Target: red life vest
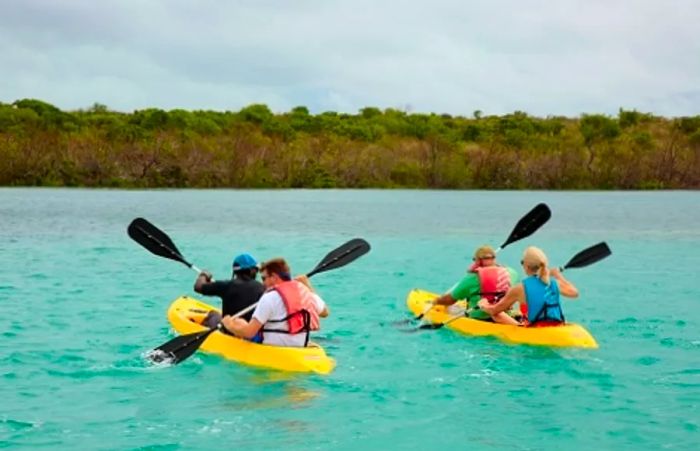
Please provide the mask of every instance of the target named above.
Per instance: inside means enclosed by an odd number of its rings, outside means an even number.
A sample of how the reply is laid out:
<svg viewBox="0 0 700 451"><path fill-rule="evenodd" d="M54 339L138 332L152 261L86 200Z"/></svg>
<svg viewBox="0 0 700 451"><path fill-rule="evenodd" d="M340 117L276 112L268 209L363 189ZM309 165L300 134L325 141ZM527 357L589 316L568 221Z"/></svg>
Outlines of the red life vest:
<svg viewBox="0 0 700 451"><path fill-rule="evenodd" d="M287 314L285 318L270 322L276 322L287 321L289 334L319 330L320 326L319 315L316 309L316 305L311 291L307 286L296 280L282 282L272 288L279 293L284 303ZM278 333L281 331L273 331Z"/></svg>
<svg viewBox="0 0 700 451"><path fill-rule="evenodd" d="M522 316L522 325L526 327L536 327L534 328L543 327L550 327L561 326L566 323L559 321L550 321L546 320L537 322L533 324L530 323L528 317L528 306L526 302L520 302L520 312Z"/></svg>
<svg viewBox="0 0 700 451"><path fill-rule="evenodd" d="M480 295L488 300L489 303L493 304L503 297L510 287L511 283L510 274L506 268L502 266L489 266L487 267L476 267L472 270L479 276L480 290Z"/></svg>
<svg viewBox="0 0 700 451"><path fill-rule="evenodd" d="M522 316L524 325L529 325L528 318L527 320L528 314L528 307L527 302L524 300L519 302L521 316Z"/></svg>

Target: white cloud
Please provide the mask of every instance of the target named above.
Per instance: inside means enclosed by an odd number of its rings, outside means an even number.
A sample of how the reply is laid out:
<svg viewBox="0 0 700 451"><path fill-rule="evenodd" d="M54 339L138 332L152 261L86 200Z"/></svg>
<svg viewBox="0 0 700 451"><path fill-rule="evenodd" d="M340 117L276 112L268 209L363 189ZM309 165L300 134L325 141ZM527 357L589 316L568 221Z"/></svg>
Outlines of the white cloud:
<svg viewBox="0 0 700 451"><path fill-rule="evenodd" d="M235 110L251 103L265 103L280 112L302 104L317 112L328 110L353 112L365 106L390 107L468 115L476 109L497 114L520 110L539 115L591 112L615 113L620 106L667 115L700 114L700 42L694 36L696 23L700 23L700 4L694 0L559 0L495 0L488 2L437 0L433 2L309 0L279 1L89 0L0 0L0 100L7 102L26 97L40 98L66 109L85 107L97 101L125 111L146 107Z"/></svg>

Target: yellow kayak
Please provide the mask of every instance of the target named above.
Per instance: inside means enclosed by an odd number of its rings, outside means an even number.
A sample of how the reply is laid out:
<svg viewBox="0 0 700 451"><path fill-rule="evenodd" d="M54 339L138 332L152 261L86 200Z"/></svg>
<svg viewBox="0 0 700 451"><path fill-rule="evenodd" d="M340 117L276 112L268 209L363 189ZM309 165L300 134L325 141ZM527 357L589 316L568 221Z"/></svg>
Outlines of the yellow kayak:
<svg viewBox="0 0 700 451"><path fill-rule="evenodd" d="M598 348L597 342L585 328L577 324L568 323L564 326L532 328L508 325L504 325L462 317L446 324L445 326L467 335L484 336L494 336L508 343L560 347ZM425 311L428 302L439 295L419 289L413 289L407 297L407 305L410 311L417 316ZM423 318L428 321L435 323L442 323L453 318L453 315L446 311L443 306L435 306ZM465 302L460 302L462 308L466 307Z"/></svg>
<svg viewBox="0 0 700 451"><path fill-rule="evenodd" d="M216 331L211 334L199 348L206 352L220 355L227 359L247 365L291 372L305 372L323 374L329 374L335 367L335 361L326 355L324 349L316 345L302 348L274 346L255 343L241 339ZM168 319L174 329L182 335L203 331L208 329L200 324L209 311L219 309L190 297L184 296L174 300L167 312Z"/></svg>

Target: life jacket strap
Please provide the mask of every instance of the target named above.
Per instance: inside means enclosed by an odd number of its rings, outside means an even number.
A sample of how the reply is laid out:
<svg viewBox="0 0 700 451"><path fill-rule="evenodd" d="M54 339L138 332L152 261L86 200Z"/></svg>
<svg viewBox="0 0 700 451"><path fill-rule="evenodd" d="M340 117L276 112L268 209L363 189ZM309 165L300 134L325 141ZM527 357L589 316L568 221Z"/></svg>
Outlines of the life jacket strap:
<svg viewBox="0 0 700 451"><path fill-rule="evenodd" d="M306 333L304 347L307 347L309 341L311 328L311 316L309 312L305 309L292 313L281 319L275 320L268 320L267 323L274 323L287 322L288 320L296 315L302 315L303 321L303 326L301 330L297 332L292 332L288 330L264 329L266 328L261 329L262 332L278 333L283 334L295 335L303 330Z"/></svg>
<svg viewBox="0 0 700 451"><path fill-rule="evenodd" d="M561 322L563 325L566 321L563 312L559 304L552 305L545 302L542 307L531 321L528 317L528 321L529 325L533 325L538 322L543 321L548 321ZM549 312L551 309L559 312L559 318L550 317Z"/></svg>
<svg viewBox="0 0 700 451"><path fill-rule="evenodd" d="M489 301L490 304L494 304L498 302L499 300L505 296L506 292L504 291L500 291L496 292L479 292L478 295L482 297L491 296L495 299Z"/></svg>

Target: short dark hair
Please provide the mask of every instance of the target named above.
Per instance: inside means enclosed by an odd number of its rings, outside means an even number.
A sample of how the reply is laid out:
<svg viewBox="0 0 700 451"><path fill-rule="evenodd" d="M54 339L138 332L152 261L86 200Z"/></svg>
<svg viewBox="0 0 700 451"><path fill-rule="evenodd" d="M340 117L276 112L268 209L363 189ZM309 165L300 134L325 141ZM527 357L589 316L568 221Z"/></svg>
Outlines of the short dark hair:
<svg viewBox="0 0 700 451"><path fill-rule="evenodd" d="M258 269L254 267L255 268L249 268L241 269L233 271L235 277L245 280L252 280L256 278L256 276Z"/></svg>

